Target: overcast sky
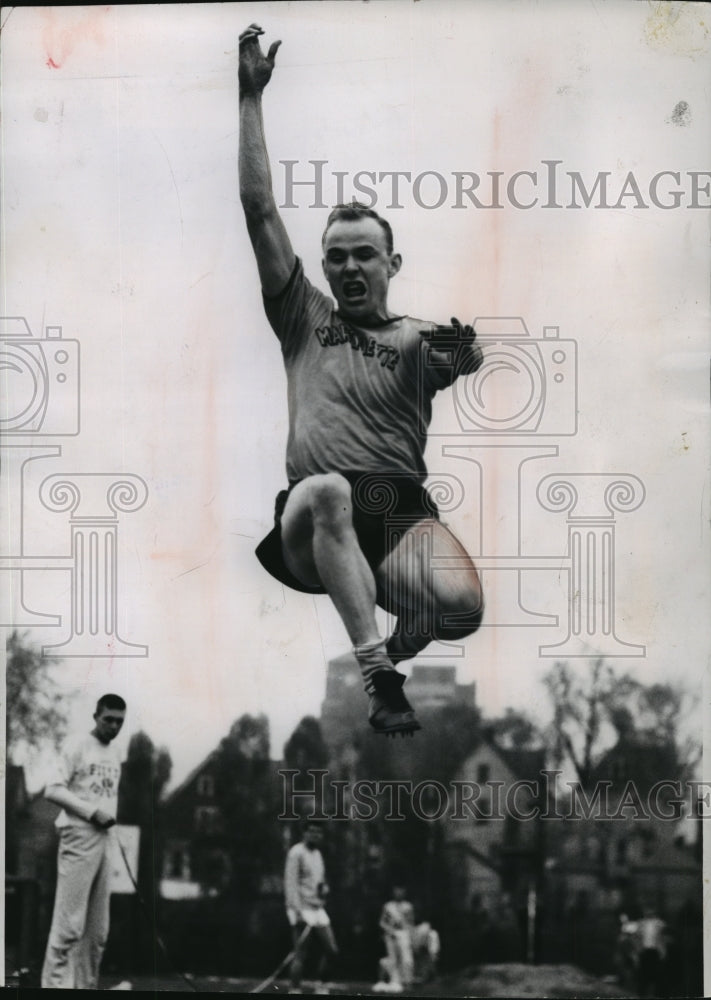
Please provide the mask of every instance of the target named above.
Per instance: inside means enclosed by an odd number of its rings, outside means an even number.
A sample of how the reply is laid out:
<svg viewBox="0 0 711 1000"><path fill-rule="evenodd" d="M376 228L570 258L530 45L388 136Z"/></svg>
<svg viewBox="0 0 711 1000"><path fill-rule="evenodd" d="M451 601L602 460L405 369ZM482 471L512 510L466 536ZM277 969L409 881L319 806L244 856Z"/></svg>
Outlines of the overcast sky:
<svg viewBox="0 0 711 1000"><path fill-rule="evenodd" d="M537 499L538 483L548 475L577 474L637 476L645 500L615 520L616 635L646 654L612 661L647 681L677 679L699 693L709 647L708 490L709 178L692 173L709 169L709 16L703 4L382 2L5 9L2 40L3 188L3 315L25 316L36 338L54 324L81 347L81 434L34 441L61 445L62 455L37 459L25 471L23 508L10 511L8 538L23 518L25 556L68 556L70 549L69 515L45 511L38 499L40 482L53 473L135 473L149 488L145 506L119 519L118 628L124 641L148 645L148 656L66 658L56 676L73 693L73 722L88 725L95 697L109 688L125 695L131 709L123 742L140 727L170 749L177 781L217 744L240 713L264 711L270 716L274 757L302 715L320 712L327 659L348 650L347 636L329 602L286 590L262 571L252 549L270 527L274 495L285 483L286 400L279 347L263 315L256 272L238 199L237 36L254 19L283 43L263 105L277 197L293 243L311 278L322 286L319 246L327 209L313 206L314 188L287 182L312 177L320 159L326 205L336 200L338 172L348 201L358 173L392 223L404 266L390 288L392 309L427 318L523 317L530 339L541 341L545 327L558 327L565 360L556 363L549 338L538 350L543 382L501 367L485 382L479 402L501 418L514 399L525 410L528 392L547 393L540 433L487 438L459 425L452 392L437 402L427 459L431 473L460 480L463 499L447 520L474 554L486 557L487 626L455 651L436 646L422 662L456 663L460 682L476 681L479 706L492 715L511 705L547 718L540 678L553 662L538 649L565 640L568 602L567 513L545 511ZM62 626L30 629L36 643L62 642L69 637L70 579L66 571L25 573L25 607L64 618ZM608 207L571 208L571 172L590 190L604 171ZM71 406L74 373L50 400L52 420ZM479 204L491 204L498 183L500 208L479 208L456 184L472 189L470 173L480 176ZM496 559L559 559L521 574ZM559 617L558 627L519 613L518 600L531 613ZM464 386L455 399L470 414L473 403ZM552 160L558 161L554 198L549 187ZM396 198L390 172L403 172Z"/></svg>

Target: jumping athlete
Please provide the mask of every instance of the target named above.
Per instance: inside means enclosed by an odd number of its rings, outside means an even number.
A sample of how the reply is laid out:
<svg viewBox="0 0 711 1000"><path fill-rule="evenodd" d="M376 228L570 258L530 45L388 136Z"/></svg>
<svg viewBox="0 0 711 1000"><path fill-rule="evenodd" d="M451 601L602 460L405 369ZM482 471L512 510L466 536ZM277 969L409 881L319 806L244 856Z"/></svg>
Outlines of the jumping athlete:
<svg viewBox="0 0 711 1000"><path fill-rule="evenodd" d="M45 790L45 797L63 808L55 823L59 833L58 870L54 910L42 974L42 988L96 989L100 965L109 930L109 829L115 824L121 766L118 753L111 743L121 730L127 706L119 695L107 694L99 698L94 716L95 726L91 732L67 739Z"/></svg>
<svg viewBox="0 0 711 1000"><path fill-rule="evenodd" d="M240 195L257 263L267 317L280 342L288 381L289 427L286 462L289 487L277 496L274 527L256 551L269 573L296 590L329 594L351 639L369 698L369 722L377 733L411 733L421 728L402 690L404 678L393 665L418 654L432 639L459 640L479 628L484 605L477 570L459 541L439 519L436 505L423 486L427 475L424 452L433 396L463 373L475 371L483 360L472 329L453 320L449 328L392 313L387 306L388 284L401 268L402 256L394 251L391 227L373 210L357 204L336 207L329 215L323 237L323 270L336 304L308 281L290 242L274 198L262 119L262 93L271 77L279 41L264 55L258 42L263 29L253 23L240 37L240 136L239 159ZM399 620L387 643L379 634L375 616L376 602ZM434 574L428 564L432 553L447 559L454 569Z"/></svg>

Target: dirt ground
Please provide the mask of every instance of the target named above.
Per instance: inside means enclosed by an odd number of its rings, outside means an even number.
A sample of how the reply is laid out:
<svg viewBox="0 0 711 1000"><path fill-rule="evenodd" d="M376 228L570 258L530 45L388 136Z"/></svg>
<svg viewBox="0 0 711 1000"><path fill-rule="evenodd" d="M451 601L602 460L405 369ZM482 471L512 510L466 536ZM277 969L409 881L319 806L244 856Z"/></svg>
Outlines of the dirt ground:
<svg viewBox="0 0 711 1000"><path fill-rule="evenodd" d="M508 998L523 997L578 998L584 1000L616 998L633 998L635 995L610 982L596 978L571 965L544 965L507 964L482 966L468 974L442 977L429 984L417 986L401 996L485 997ZM120 989L144 992L168 991L193 992L189 983L177 977L159 979L140 977L120 982L115 977L101 981L100 987L104 989ZM261 984L257 980L210 977L199 976L190 981L199 993L214 992L249 993ZM389 996L393 994L373 994L373 982L338 982L329 985L331 995ZM263 994L288 994L289 983L280 979L263 990ZM313 994L313 984L304 983L304 994Z"/></svg>

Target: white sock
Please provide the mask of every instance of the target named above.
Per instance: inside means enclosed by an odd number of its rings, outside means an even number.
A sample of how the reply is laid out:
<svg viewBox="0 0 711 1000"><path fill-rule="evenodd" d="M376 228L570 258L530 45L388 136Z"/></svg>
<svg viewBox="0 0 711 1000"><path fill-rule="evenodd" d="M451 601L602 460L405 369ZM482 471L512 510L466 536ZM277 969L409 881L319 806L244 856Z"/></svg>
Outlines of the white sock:
<svg viewBox="0 0 711 1000"><path fill-rule="evenodd" d="M366 693L371 696L375 690L372 680L374 674L382 670L395 670L394 666L387 656L384 639L379 639L375 642L354 646L353 650L360 667Z"/></svg>

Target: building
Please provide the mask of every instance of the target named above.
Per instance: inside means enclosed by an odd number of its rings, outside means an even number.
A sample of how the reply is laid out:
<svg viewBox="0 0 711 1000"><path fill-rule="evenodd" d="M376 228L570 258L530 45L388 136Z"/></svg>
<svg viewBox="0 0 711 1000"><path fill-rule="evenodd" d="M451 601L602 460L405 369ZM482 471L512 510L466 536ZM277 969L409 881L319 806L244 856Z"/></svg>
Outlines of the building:
<svg viewBox="0 0 711 1000"><path fill-rule="evenodd" d="M161 807L161 826L163 833L162 858L160 869L160 895L167 900L195 899L201 897L215 897L223 893L238 874L234 869L235 852L229 817L229 796L219 782L219 748L211 752L166 798ZM259 781L272 805L275 819L282 793L279 761L259 761L267 784ZM265 868L258 889L260 894L279 895L283 888L278 864ZM245 796L243 804L246 813L261 808L257 801L251 799L248 787L236 791ZM284 837L289 832L284 823ZM245 863L250 864L249 856L245 856ZM255 868L255 858L250 867Z"/></svg>
<svg viewBox="0 0 711 1000"><path fill-rule="evenodd" d="M673 914L697 898L701 877L700 852L681 835L682 803L677 800L671 787L660 787L658 782L679 780L680 770L675 747L637 737L622 737L603 757L591 773L586 799L593 803L595 791L600 795L593 815L557 824L552 834L555 856L550 865L550 881L555 883L568 908L637 911L648 906L661 914Z"/></svg>
<svg viewBox="0 0 711 1000"><path fill-rule="evenodd" d="M489 734L485 734L479 744L458 769L453 780L444 840L450 874L452 896L461 911L492 914L500 910L504 901L518 914L528 914L531 894L539 890L543 858L543 831L539 817L541 772L545 765L545 752L541 750L508 749L498 745Z"/></svg>
<svg viewBox="0 0 711 1000"><path fill-rule="evenodd" d="M368 711L368 699L364 692L359 666L353 654L348 653L329 661L327 669L326 690L321 712L320 722L326 744L337 757L349 746L353 733L362 727ZM408 698L416 710L434 709L454 704L463 704L474 708L476 699L476 684L461 685L456 682L456 666L425 665L414 663L405 690Z"/></svg>
<svg viewBox="0 0 711 1000"><path fill-rule="evenodd" d="M654 788L661 779L677 779L679 771L675 748L637 737L621 739L596 765L585 788L584 809L561 790L557 797L541 772L545 768L544 752L505 750L486 736L457 772L456 780L467 784L460 792L459 816L444 824L450 897L456 901L461 921L470 920L472 949L505 960L524 956L547 962L572 962L597 973L614 974L620 913L637 916L647 908L664 919L679 941L700 934L701 894L701 865L697 846L685 843L675 819L674 790L664 788L657 798L660 816L639 814L655 796ZM537 805L547 818L522 818ZM510 929L502 938L501 923Z"/></svg>
<svg viewBox="0 0 711 1000"><path fill-rule="evenodd" d="M283 905L283 863L290 824L278 822L281 799L279 763L268 758L263 735L241 731L235 723L227 737L165 798L160 811L161 844L156 858L160 923L170 954L179 956L190 970L229 975L265 974L289 948L289 929Z"/></svg>
<svg viewBox="0 0 711 1000"><path fill-rule="evenodd" d="M217 894L230 877L230 856L224 845L224 824L220 805L216 797L216 775L215 770L217 754L215 749L168 796L162 806L162 824L165 832L160 885L160 893L163 898L176 900L196 898L204 894Z"/></svg>
<svg viewBox="0 0 711 1000"><path fill-rule="evenodd" d="M415 709L432 709L454 704L461 704L474 708L476 703L476 684L461 685L456 682L456 666L425 665L414 663L407 685L407 695Z"/></svg>

